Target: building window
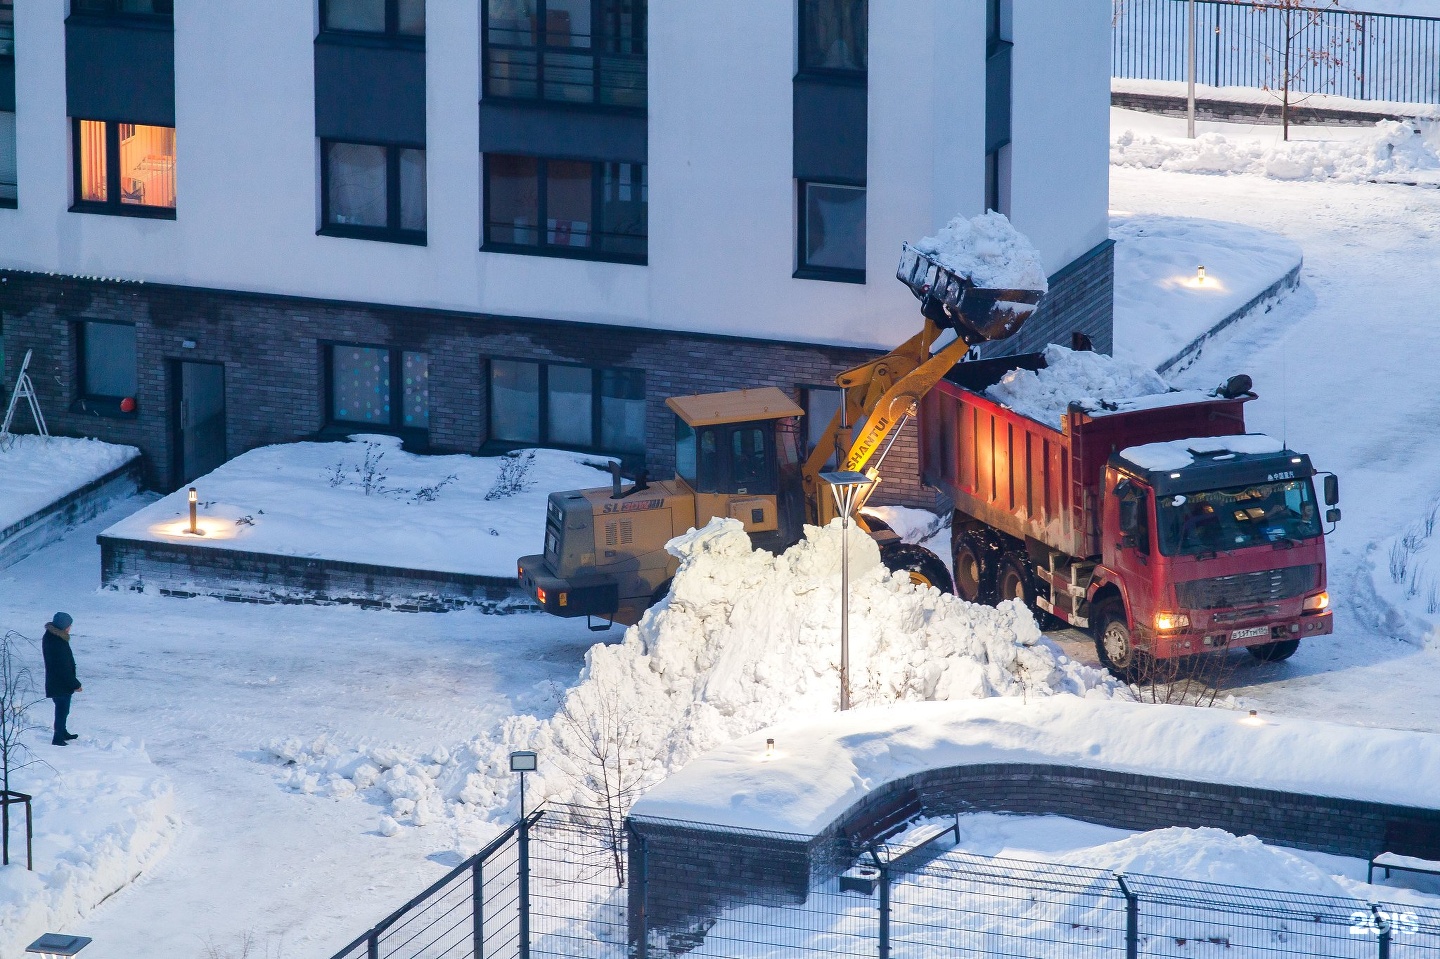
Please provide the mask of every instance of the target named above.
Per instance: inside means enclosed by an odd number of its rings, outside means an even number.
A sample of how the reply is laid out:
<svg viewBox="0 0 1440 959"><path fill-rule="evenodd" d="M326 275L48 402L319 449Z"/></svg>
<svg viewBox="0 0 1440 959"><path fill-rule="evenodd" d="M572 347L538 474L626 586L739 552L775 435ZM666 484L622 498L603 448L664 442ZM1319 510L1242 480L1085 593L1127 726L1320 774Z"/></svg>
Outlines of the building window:
<svg viewBox="0 0 1440 959"><path fill-rule="evenodd" d="M484 96L497 98L537 100L638 109L646 108L647 0L485 0L481 7L484 13Z"/></svg>
<svg viewBox="0 0 1440 959"><path fill-rule="evenodd" d="M496 359L489 363L490 441L509 445L524 444L599 451L622 455L643 456L645 449L645 383L643 370L601 369L579 365Z"/></svg>
<svg viewBox="0 0 1440 959"><path fill-rule="evenodd" d="M843 391L836 387L807 386L802 388L802 400L805 411L806 456L813 452L824 437L825 433L843 401ZM838 460L833 453L825 465L832 468Z"/></svg>
<svg viewBox="0 0 1440 959"><path fill-rule="evenodd" d="M0 57L14 57L14 29L13 22L14 14L13 0L0 0Z"/></svg>
<svg viewBox="0 0 1440 959"><path fill-rule="evenodd" d="M426 157L424 149L394 145L381 145L322 141L322 234L424 245L426 241Z"/></svg>
<svg viewBox="0 0 1440 959"><path fill-rule="evenodd" d="M797 276L804 278L865 283L866 225L866 189L856 186L798 181L800 231Z"/></svg>
<svg viewBox="0 0 1440 959"><path fill-rule="evenodd" d="M428 357L424 353L361 345L332 345L328 348L329 422L333 424L360 425L393 432L426 431L429 425Z"/></svg>
<svg viewBox="0 0 1440 959"><path fill-rule="evenodd" d="M18 198L16 148L16 113L9 111L0 111L0 207L16 207Z"/></svg>
<svg viewBox="0 0 1440 959"><path fill-rule="evenodd" d="M74 159L74 211L174 218L176 205L176 131L169 127L77 119L73 121Z"/></svg>
<svg viewBox="0 0 1440 959"><path fill-rule="evenodd" d="M647 167L643 164L561 160L486 154L484 249L644 263L647 255L648 213Z"/></svg>
<svg viewBox="0 0 1440 959"><path fill-rule="evenodd" d="M103 16L141 16L173 19L173 0L71 0L71 14Z"/></svg>
<svg viewBox="0 0 1440 959"><path fill-rule="evenodd" d="M868 0L800 0L800 65L802 71L856 73L865 73L868 65Z"/></svg>
<svg viewBox="0 0 1440 959"><path fill-rule="evenodd" d="M392 35L402 37L423 37L425 33L425 0L321 0L322 29L329 31Z"/></svg>
<svg viewBox="0 0 1440 959"><path fill-rule="evenodd" d="M79 372L83 399L97 412L131 414L134 410L134 398L137 391L137 362L136 329L133 325L88 321L80 324Z"/></svg>

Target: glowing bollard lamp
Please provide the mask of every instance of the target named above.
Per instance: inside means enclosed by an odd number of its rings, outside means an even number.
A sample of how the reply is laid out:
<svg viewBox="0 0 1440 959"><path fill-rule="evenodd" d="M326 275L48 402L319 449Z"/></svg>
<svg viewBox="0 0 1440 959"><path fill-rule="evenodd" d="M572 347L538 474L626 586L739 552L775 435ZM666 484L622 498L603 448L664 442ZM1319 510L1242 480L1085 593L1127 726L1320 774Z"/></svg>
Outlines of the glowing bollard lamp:
<svg viewBox="0 0 1440 959"><path fill-rule="evenodd" d="M47 933L32 943L25 949L25 953L38 955L47 959L60 959L60 957L73 957L92 942L92 938L56 933Z"/></svg>
<svg viewBox="0 0 1440 959"><path fill-rule="evenodd" d="M849 584L848 567L848 533L850 518L860 493L873 483L869 476L859 472L842 470L821 473L820 478L829 485L842 521L841 643L840 710L844 711L850 709L848 618Z"/></svg>
<svg viewBox="0 0 1440 959"><path fill-rule="evenodd" d="M198 497L196 487L190 487L188 491L189 517L190 522L189 529L185 531L188 535L204 536L205 532L197 527L197 513Z"/></svg>

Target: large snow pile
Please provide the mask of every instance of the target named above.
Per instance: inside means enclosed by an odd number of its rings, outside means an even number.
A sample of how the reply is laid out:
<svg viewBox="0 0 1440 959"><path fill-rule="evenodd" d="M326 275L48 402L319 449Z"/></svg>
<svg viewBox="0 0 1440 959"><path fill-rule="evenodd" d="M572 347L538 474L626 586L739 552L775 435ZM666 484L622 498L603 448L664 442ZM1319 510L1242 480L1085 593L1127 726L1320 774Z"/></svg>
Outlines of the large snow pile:
<svg viewBox="0 0 1440 959"><path fill-rule="evenodd" d="M1115 409L1124 402L1170 394L1171 386L1151 368L1136 362L1089 351L1074 351L1055 344L1044 349L1046 367L1037 371L1014 369L986 391L988 397L1029 418L1054 426L1060 426L1070 403L1078 403L1082 408L1095 412Z"/></svg>
<svg viewBox="0 0 1440 959"><path fill-rule="evenodd" d="M970 280L977 288L1048 291L1048 280L1040 254L1026 237L1015 230L1005 215L991 211L969 219L958 215L936 234L912 244L915 249L930 256L955 273Z"/></svg>
<svg viewBox="0 0 1440 959"><path fill-rule="evenodd" d="M517 557L543 549L545 501L551 491L608 485L609 475L600 469L609 459L547 449L523 450L497 458L464 455L422 456L403 451L396 437L357 434L349 443L295 443L264 447L247 452L194 481L200 500L200 520L209 536L186 536L188 509L183 488L114 525L105 535L187 545L512 578Z"/></svg>
<svg viewBox="0 0 1440 959"><path fill-rule="evenodd" d="M1440 169L1440 126L1427 122L1382 120L1367 136L1346 139L1277 141L1257 138L1231 138L1219 133L1205 133L1194 139L1139 134L1127 129L1111 141L1112 165L1206 174L1249 174L1283 180L1358 182Z"/></svg>
<svg viewBox="0 0 1440 959"><path fill-rule="evenodd" d="M505 758L512 749L535 748L546 760L530 781L529 797L593 805L620 797L623 806L701 753L783 719L832 713L838 708L840 527L808 528L806 539L778 557L752 548L740 522L721 518L669 544L682 563L669 595L616 645L594 645L578 684L563 694L554 718L519 716L509 719L496 739L479 739L460 750L413 757L385 749L343 751L322 743L309 747L293 742L272 745L270 750L294 765L287 782L297 790L345 795L372 788L392 806L381 831L394 831L399 821L421 824L453 815L462 850L473 850L497 829L491 821L499 810L512 811L514 782ZM1041 634L1031 614L1017 602L996 608L974 605L914 584L882 567L875 543L852 526L850 624L852 701L859 707L892 702L1006 696L1035 698L1066 694L1127 698L1130 693L1106 675L1069 659ZM598 781L607 772L613 783L608 791Z"/></svg>
<svg viewBox="0 0 1440 959"><path fill-rule="evenodd" d="M12 775L12 786L34 795L34 872L25 869L23 826L15 826L17 818L23 819L23 807L12 806L11 865L0 869L0 956L20 956L24 947L46 931L71 928L101 903L134 881L168 850L178 825L171 782L151 762L144 749L125 742L100 747L83 740L66 750L50 750L43 755L47 761Z"/></svg>
<svg viewBox="0 0 1440 959"><path fill-rule="evenodd" d="M76 490L124 465L140 455L139 450L133 447L106 443L95 440L17 434L0 444L0 531L5 529Z"/></svg>
<svg viewBox="0 0 1440 959"><path fill-rule="evenodd" d="M1386 628L1429 650L1431 655L1440 654L1440 503L1435 503L1420 519L1405 529L1370 546L1364 561L1370 582L1383 607L1384 624Z"/></svg>

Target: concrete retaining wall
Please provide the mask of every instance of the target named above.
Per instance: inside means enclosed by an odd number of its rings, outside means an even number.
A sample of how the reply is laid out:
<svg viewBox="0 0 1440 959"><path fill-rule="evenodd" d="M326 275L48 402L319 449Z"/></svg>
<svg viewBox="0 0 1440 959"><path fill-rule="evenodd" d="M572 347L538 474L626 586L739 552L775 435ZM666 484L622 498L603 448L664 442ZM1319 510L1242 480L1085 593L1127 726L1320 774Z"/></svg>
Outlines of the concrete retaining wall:
<svg viewBox="0 0 1440 959"><path fill-rule="evenodd" d="M13 565L32 553L60 539L71 529L96 517L113 502L136 493L140 486L141 464L139 456L124 465L74 491L39 511L0 531L0 569Z"/></svg>

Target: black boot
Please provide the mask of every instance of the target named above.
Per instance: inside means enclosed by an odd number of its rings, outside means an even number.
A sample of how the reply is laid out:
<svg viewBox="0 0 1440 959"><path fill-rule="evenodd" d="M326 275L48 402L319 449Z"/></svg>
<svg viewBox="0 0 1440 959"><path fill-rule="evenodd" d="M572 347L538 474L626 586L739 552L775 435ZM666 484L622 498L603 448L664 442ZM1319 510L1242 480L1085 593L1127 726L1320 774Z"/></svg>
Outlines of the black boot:
<svg viewBox="0 0 1440 959"><path fill-rule="evenodd" d="M63 738L68 741L69 740L74 740L79 738L79 735L77 734L67 732Z"/></svg>
<svg viewBox="0 0 1440 959"><path fill-rule="evenodd" d="M61 739L52 739L52 745L59 746L67 746L69 741Z"/></svg>

